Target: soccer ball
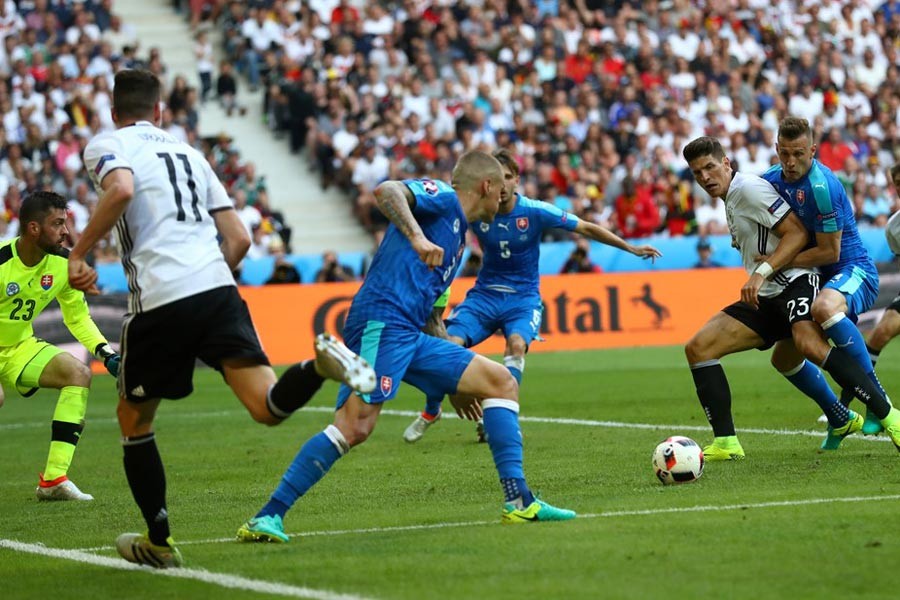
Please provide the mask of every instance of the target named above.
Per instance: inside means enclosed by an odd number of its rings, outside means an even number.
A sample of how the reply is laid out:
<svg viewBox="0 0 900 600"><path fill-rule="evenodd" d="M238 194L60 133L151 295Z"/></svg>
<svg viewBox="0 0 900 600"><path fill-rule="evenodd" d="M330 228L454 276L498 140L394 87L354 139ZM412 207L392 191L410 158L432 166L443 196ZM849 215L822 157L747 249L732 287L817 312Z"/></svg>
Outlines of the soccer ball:
<svg viewBox="0 0 900 600"><path fill-rule="evenodd" d="M701 447L692 439L681 436L671 436L659 444L653 453L652 462L654 471L659 480L665 485L692 482L700 478L703 472L704 464L704 457Z"/></svg>

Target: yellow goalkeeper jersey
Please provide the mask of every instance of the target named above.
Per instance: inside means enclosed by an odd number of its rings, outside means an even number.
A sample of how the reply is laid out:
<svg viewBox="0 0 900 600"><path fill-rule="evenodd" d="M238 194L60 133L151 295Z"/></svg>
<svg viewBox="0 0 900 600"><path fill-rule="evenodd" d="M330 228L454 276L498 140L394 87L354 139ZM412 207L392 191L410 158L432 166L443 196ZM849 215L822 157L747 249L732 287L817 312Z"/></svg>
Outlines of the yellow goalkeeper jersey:
<svg viewBox="0 0 900 600"><path fill-rule="evenodd" d="M67 258L47 254L36 266L26 267L16 252L16 238L0 246L0 317L0 347L13 346L34 335L32 322L48 305L55 298L61 307L65 325L76 339L93 354L96 348L107 342L91 318L83 292L70 287L68 280Z"/></svg>

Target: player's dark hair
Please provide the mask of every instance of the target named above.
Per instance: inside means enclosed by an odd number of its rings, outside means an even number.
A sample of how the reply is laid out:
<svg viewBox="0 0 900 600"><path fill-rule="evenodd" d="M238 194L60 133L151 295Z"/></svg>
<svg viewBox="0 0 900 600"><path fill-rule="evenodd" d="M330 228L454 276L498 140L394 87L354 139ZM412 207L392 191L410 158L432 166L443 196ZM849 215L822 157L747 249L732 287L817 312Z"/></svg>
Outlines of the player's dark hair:
<svg viewBox="0 0 900 600"><path fill-rule="evenodd" d="M890 169L890 175L892 179L897 177L900 173L900 163L895 163Z"/></svg>
<svg viewBox="0 0 900 600"><path fill-rule="evenodd" d="M119 120L126 120L152 118L156 106L160 100L161 90L161 83L154 74L146 70L131 69L118 72L115 76L115 83L113 93L113 106Z"/></svg>
<svg viewBox="0 0 900 600"><path fill-rule="evenodd" d="M685 146L682 152L684 159L689 163L698 158L705 156L711 156L717 160L722 160L725 156L724 150L718 139L708 136L703 136L693 140Z"/></svg>
<svg viewBox="0 0 900 600"><path fill-rule="evenodd" d="M781 120L778 127L777 138L787 141L792 141L798 139L804 135L812 142L813 136L808 120L804 118L794 117L788 116Z"/></svg>
<svg viewBox="0 0 900 600"><path fill-rule="evenodd" d="M499 149L492 154L495 159L497 159L504 168L508 168L515 176L519 176L519 166L512 153L507 149Z"/></svg>
<svg viewBox="0 0 900 600"><path fill-rule="evenodd" d="M65 210L67 207L67 202L65 198L59 194L49 191L36 191L25 197L21 203L19 213L19 222L22 227L33 221L41 223L53 209L61 209Z"/></svg>

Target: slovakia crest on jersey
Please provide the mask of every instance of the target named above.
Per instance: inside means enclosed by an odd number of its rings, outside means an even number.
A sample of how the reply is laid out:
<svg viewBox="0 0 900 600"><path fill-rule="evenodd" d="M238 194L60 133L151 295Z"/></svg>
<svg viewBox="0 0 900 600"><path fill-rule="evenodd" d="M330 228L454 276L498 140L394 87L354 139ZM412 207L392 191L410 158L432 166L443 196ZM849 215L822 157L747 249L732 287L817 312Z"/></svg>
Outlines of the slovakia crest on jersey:
<svg viewBox="0 0 900 600"><path fill-rule="evenodd" d="M436 195L438 191L438 187L436 183L432 180L424 179L422 183L423 190L429 195Z"/></svg>
<svg viewBox="0 0 900 600"><path fill-rule="evenodd" d="M798 203L798 204L803 205L805 201L805 191L803 190L798 190L796 193L796 199Z"/></svg>
<svg viewBox="0 0 900 600"><path fill-rule="evenodd" d="M49 274L46 274L41 277L40 282L41 288L46 291L50 289L53 285L53 275Z"/></svg>
<svg viewBox="0 0 900 600"><path fill-rule="evenodd" d="M516 220L516 226L518 230L523 232L528 230L529 222L528 217L518 217Z"/></svg>
<svg viewBox="0 0 900 600"><path fill-rule="evenodd" d="M387 395L391 392L392 388L392 378L388 376L382 376L380 382L380 388L383 395Z"/></svg>

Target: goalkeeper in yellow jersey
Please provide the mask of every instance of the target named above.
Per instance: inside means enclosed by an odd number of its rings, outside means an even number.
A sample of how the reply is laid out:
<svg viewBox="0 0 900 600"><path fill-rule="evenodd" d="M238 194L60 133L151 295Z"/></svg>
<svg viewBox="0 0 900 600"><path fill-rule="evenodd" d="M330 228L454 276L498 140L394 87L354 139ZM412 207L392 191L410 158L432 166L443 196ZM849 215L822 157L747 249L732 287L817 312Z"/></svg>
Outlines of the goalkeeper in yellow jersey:
<svg viewBox="0 0 900 600"><path fill-rule="evenodd" d="M34 336L32 322L55 297L61 307L65 325L77 340L106 365L112 375L117 376L120 358L109 345L91 318L83 292L70 287L68 279L67 250L60 245L68 234L66 226L66 200L56 193L40 191L25 198L19 212L20 236L0 246L0 383L8 391L16 389L26 398L41 388L59 389L60 393L53 417L50 452L35 494L39 500L93 500L92 496L83 492L66 476L84 426L91 371L87 366L70 354Z"/></svg>

